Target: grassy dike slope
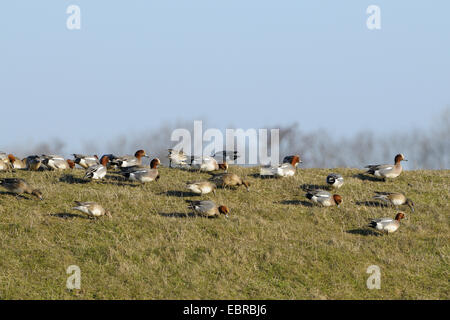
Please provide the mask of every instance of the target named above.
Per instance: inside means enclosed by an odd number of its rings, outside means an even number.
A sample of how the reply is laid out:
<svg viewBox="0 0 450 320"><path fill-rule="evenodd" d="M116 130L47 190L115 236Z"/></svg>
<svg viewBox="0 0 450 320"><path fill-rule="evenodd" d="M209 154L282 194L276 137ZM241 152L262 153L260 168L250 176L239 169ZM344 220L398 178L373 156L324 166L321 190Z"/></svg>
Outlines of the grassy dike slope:
<svg viewBox="0 0 450 320"><path fill-rule="evenodd" d="M282 179L261 179L256 176L258 168L231 167L230 171L247 177L252 184L250 193L243 188L235 191L218 189L217 195L205 195L202 199L213 199L219 204L225 204L231 208L230 218L210 219L189 216L185 200L201 198L190 196L185 187L186 181L208 178L208 175L161 167L161 181L140 187L121 182L112 172L105 181L83 183L83 170L59 172L30 172L0 173L0 177L21 177L42 190L45 201L18 199L0 190L0 299L404 299L449 299L449 215L449 189L450 171L406 171L395 181L383 183L357 175L362 171L351 169L299 169L295 177ZM395 208L376 206L371 203L372 191L401 191L414 200L417 209L414 214L406 207L407 218L396 233L388 236L378 236L364 227L370 218L395 216ZM338 192L345 198L341 208L323 208L311 206L300 187L304 185L324 185L325 177L331 172L341 173L347 182ZM112 211L113 217L91 220L70 209L74 200L97 201ZM68 265L78 265L81 269L81 290L69 291L66 287ZM377 264L381 270L381 290L367 290L367 267Z"/></svg>

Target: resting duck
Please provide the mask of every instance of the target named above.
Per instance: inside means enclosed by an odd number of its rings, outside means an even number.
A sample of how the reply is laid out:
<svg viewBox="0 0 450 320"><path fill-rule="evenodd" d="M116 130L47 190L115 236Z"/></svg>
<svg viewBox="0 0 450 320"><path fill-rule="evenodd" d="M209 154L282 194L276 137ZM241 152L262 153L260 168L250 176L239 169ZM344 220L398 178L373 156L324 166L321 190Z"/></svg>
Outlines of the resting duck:
<svg viewBox="0 0 450 320"><path fill-rule="evenodd" d="M187 166L186 160L187 162L188 157L182 150L180 151L172 149L168 149L169 155L168 153L169 163L169 167L172 168L172 163L173 163L178 166L183 166L181 167Z"/></svg>
<svg viewBox="0 0 450 320"><path fill-rule="evenodd" d="M400 225L400 220L404 218L405 218L405 214L402 212L398 212L395 218L395 219L390 218L372 219L368 226L369 227L373 228L381 232L385 232L387 234L395 232L399 227Z"/></svg>
<svg viewBox="0 0 450 320"><path fill-rule="evenodd" d="M39 156L35 155L31 155L33 156L28 156L26 159L26 165L28 170L33 171L38 171L41 167L42 163L42 159Z"/></svg>
<svg viewBox="0 0 450 320"><path fill-rule="evenodd" d="M327 176L326 181L329 185L337 189L341 187L344 183L344 179L341 174L331 173L331 174Z"/></svg>
<svg viewBox="0 0 450 320"><path fill-rule="evenodd" d="M223 173L225 174L220 174L213 177L211 179L216 182L217 185L223 187L223 188L228 187L237 187L243 185L249 192L250 183L237 175L233 173Z"/></svg>
<svg viewBox="0 0 450 320"><path fill-rule="evenodd" d="M1 185L12 193L16 194L18 196L23 194L24 193L32 195L36 197L41 200L43 200L43 195L41 191L37 189L32 188L25 180L17 178L6 178L0 180L0 185Z"/></svg>
<svg viewBox="0 0 450 320"><path fill-rule="evenodd" d="M187 188L188 189L194 193L202 195L212 192L216 195L216 187L217 187L214 183L207 181L200 181L198 182L188 182L186 186Z"/></svg>
<svg viewBox="0 0 450 320"><path fill-rule="evenodd" d="M16 158L14 155L10 154L8 156L9 162L10 162L13 169L25 169L27 168L26 163L26 159L22 160Z"/></svg>
<svg viewBox="0 0 450 320"><path fill-rule="evenodd" d="M289 156L284 158L284 160L289 161L291 162L287 162L280 164L282 165L276 166L265 166L260 168L260 175L264 177L265 176L286 177L295 175L297 165L302 162L300 158L300 156L296 155L294 156Z"/></svg>
<svg viewBox="0 0 450 320"><path fill-rule="evenodd" d="M229 211L228 207L224 206L225 205L217 206L214 201L206 200L202 201L190 201L189 208L193 209L196 213L202 216L211 217L219 217L221 213L222 214L224 214L227 218L230 211Z"/></svg>
<svg viewBox="0 0 450 320"><path fill-rule="evenodd" d="M75 201L76 206L71 209L80 211L92 217L99 217L105 215L109 217L111 217L111 215L109 211L105 209L99 204L95 202L83 202Z"/></svg>
<svg viewBox="0 0 450 320"><path fill-rule="evenodd" d="M366 173L371 174L378 177L381 177L383 181L386 181L386 178L394 178L398 177L401 173L402 172L402 168L401 161L409 161L404 158L403 154L397 154L394 159L395 163L394 165L370 165L366 166L367 170Z"/></svg>
<svg viewBox="0 0 450 320"><path fill-rule="evenodd" d="M100 161L100 164L94 165L88 168L86 171L84 178L86 179L90 179L97 180L102 179L106 176L107 172L107 166L109 159L107 156L103 156Z"/></svg>
<svg viewBox="0 0 450 320"><path fill-rule="evenodd" d="M191 168L194 169L201 171L211 172L212 171L216 171L220 169L218 162L213 158L208 156L200 157L196 157L192 156L191 159Z"/></svg>
<svg viewBox="0 0 450 320"><path fill-rule="evenodd" d="M123 168L124 167L128 167L142 164L142 158L147 158L149 157L144 150L139 150L133 155L135 156L127 155L121 157L117 157L113 160L111 162L116 165Z"/></svg>
<svg viewBox="0 0 450 320"><path fill-rule="evenodd" d="M402 193L390 192L375 192L374 200L375 199L381 200L396 207L406 204L410 208L413 213L414 211L414 204L412 200L408 198L403 194Z"/></svg>
<svg viewBox="0 0 450 320"><path fill-rule="evenodd" d="M50 155L42 155L41 159L43 159L42 162L45 166L52 170L58 170L73 169L75 166L75 162L71 160L65 160L62 156Z"/></svg>
<svg viewBox="0 0 450 320"><path fill-rule="evenodd" d="M339 208L343 201L342 196L336 194L332 195L328 192L320 189L315 189L313 190L308 190L306 196L307 198L315 203L319 204L326 207L335 205Z"/></svg>
<svg viewBox="0 0 450 320"><path fill-rule="evenodd" d="M160 159L156 158L152 160L150 164L150 168L141 168L137 167L135 170L131 170L123 172L121 172L121 174L131 181L137 181L142 183L154 181L158 181L160 177L157 167L160 165Z"/></svg>
<svg viewBox="0 0 450 320"><path fill-rule="evenodd" d="M89 168L91 166L99 164L99 160L97 155L90 156L92 155L73 154L74 159L74 163L79 165L80 166L85 169Z"/></svg>

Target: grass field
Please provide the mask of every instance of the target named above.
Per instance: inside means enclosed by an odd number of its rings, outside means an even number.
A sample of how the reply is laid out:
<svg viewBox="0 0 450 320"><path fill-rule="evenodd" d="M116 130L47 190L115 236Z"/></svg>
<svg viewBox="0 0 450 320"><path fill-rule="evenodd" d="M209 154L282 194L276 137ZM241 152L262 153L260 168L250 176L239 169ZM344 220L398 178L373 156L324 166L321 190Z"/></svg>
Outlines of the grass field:
<svg viewBox="0 0 450 320"><path fill-rule="evenodd" d="M252 185L249 193L243 188L236 190L219 189L216 196L209 194L202 197L230 207L230 218L209 219L189 216L185 200L202 198L190 195L185 188L186 181L208 178L209 174L162 168L160 181L142 186L122 182L111 172L103 182L86 182L82 181L83 170L70 170L62 172L30 172L0 173L0 177L21 177L43 191L46 200L18 199L1 189L0 198L0 299L449 299L449 239L449 189L450 171L407 171L395 180L384 183L359 175L363 171L354 169L299 169L295 177L280 179L261 179L256 176L259 168L244 168L231 166L229 171L248 177ZM364 227L370 218L395 216L396 208L373 205L372 191L402 191L416 203L416 211L412 214L408 207L402 208L407 215L398 232L388 236L380 236ZM311 206L300 187L304 185L325 185L325 177L331 172L342 173L347 183L337 192L345 198L341 208L324 208ZM112 212L112 218L90 219L71 209L74 200L97 201ZM81 268L81 290L68 290L66 268L75 264ZM365 284L369 275L365 272L371 264L381 268L381 290L369 290Z"/></svg>

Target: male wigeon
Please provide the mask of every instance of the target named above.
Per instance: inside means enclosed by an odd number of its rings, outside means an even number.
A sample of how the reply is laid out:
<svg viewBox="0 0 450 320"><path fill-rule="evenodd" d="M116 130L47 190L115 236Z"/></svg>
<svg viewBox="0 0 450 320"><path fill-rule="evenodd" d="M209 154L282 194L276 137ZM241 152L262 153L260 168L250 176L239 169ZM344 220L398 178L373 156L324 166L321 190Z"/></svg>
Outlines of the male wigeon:
<svg viewBox="0 0 450 320"><path fill-rule="evenodd" d="M341 174L332 173L328 175L326 179L327 184L337 189L341 187L344 183L344 179Z"/></svg>
<svg viewBox="0 0 450 320"><path fill-rule="evenodd" d="M389 164L381 165L370 165L366 166L367 170L366 173L371 174L378 177L381 177L383 181L386 181L386 178L394 178L398 177L401 173L402 172L402 168L401 161L409 161L404 158L403 154L397 154L395 157L394 161L395 161L394 165L387 165Z"/></svg>
<svg viewBox="0 0 450 320"><path fill-rule="evenodd" d="M103 156L100 161L100 164L89 167L86 171L84 178L86 179L90 179L97 180L102 179L106 176L107 172L107 166L109 159L107 156Z"/></svg>
<svg viewBox="0 0 450 320"><path fill-rule="evenodd" d="M10 154L8 156L10 162L13 169L26 169L26 159L22 160L21 159L17 159L14 155Z"/></svg>
<svg viewBox="0 0 450 320"><path fill-rule="evenodd" d="M406 204L410 208L413 213L414 211L414 205L413 201L405 196L404 194L395 192L375 192L374 200L375 199L381 200L392 205L396 207Z"/></svg>
<svg viewBox="0 0 450 320"><path fill-rule="evenodd" d="M169 163L169 167L172 168L172 164L174 164L177 166L185 167L186 166L187 166L186 160L187 162L188 157L182 150L168 149L169 155L168 153Z"/></svg>
<svg viewBox="0 0 450 320"><path fill-rule="evenodd" d="M74 159L74 163L79 165L80 166L85 169L89 168L91 166L99 164L99 160L97 155L87 155L77 154L73 154Z"/></svg>
<svg viewBox="0 0 450 320"><path fill-rule="evenodd" d="M137 181L143 183L154 181L158 181L160 177L157 167L160 165L160 159L156 158L152 160L150 164L150 168L137 168L133 170L122 172L120 173L123 175L128 179L131 181Z"/></svg>
<svg viewBox="0 0 450 320"><path fill-rule="evenodd" d="M244 180L236 174L232 173L225 173L217 175L216 175L211 178L211 180L215 181L217 185L223 187L223 188L230 187L237 187L242 185L243 186L249 191L250 184L248 181Z"/></svg>
<svg viewBox="0 0 450 320"><path fill-rule="evenodd" d="M144 150L139 150L133 155L135 156L127 155L121 157L117 157L113 160L111 161L112 163L117 165L120 167L128 167L142 164L142 158L147 158L149 157Z"/></svg>
<svg viewBox="0 0 450 320"><path fill-rule="evenodd" d="M202 200L204 201L190 201L189 208L193 209L196 213L202 216L211 217L219 217L221 213L222 214L224 214L227 218L230 211L227 206L223 205L219 206L216 205L214 201L206 200Z"/></svg>
<svg viewBox="0 0 450 320"><path fill-rule="evenodd" d="M381 232L383 232L387 234L395 232L399 227L400 225L400 220L404 218L405 218L405 214L403 212L399 212L395 217L395 219L389 218L385 218L375 219L371 220L371 221L368 226L369 227L373 228Z"/></svg>
<svg viewBox="0 0 450 320"><path fill-rule="evenodd" d="M336 205L338 208L343 202L342 196L341 196L337 194L332 195L332 194L326 191L319 189L311 189L313 190L308 190L305 196L310 200L316 203L326 207Z"/></svg>
<svg viewBox="0 0 450 320"><path fill-rule="evenodd" d="M186 186L187 188L188 189L194 193L202 195L212 192L213 192L215 196L216 192L216 190L215 192L217 186L213 183L208 181L200 181L196 182L188 182Z"/></svg>
<svg viewBox="0 0 450 320"><path fill-rule="evenodd" d="M31 155L26 158L26 161L27 169L31 171L38 171L41 167L42 163L42 159L39 156L35 155Z"/></svg>
<svg viewBox="0 0 450 320"><path fill-rule="evenodd" d="M65 160L64 157L55 155L42 155L41 158L44 165L51 170L59 170L72 169L76 166L75 165L74 161L70 160Z"/></svg>
<svg viewBox="0 0 450 320"><path fill-rule="evenodd" d="M41 200L43 200L43 196L42 192L38 189L35 189L30 186L25 180L17 178L3 178L5 179L0 179L0 185L1 185L12 193L16 194L18 196L24 194L24 193L32 195L36 197Z"/></svg>
<svg viewBox="0 0 450 320"><path fill-rule="evenodd" d="M83 202L75 201L76 206L71 209L76 210L77 210L86 214L91 217L95 217L96 218L105 215L109 217L111 217L111 215L109 211L105 209L99 204L95 202Z"/></svg>
<svg viewBox="0 0 450 320"><path fill-rule="evenodd" d="M302 162L299 156L295 155L296 156L291 156L285 157L285 159L290 161L277 166L264 166L260 168L260 175L263 177L271 176L280 177L285 177L294 176L295 174L297 165Z"/></svg>

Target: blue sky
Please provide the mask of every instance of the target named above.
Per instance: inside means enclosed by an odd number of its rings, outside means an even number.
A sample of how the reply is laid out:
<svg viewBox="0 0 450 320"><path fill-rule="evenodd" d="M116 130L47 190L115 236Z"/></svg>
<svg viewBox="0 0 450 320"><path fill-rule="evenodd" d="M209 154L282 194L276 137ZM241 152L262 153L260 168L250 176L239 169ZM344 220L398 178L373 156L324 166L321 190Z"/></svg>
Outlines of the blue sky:
<svg viewBox="0 0 450 320"><path fill-rule="evenodd" d="M158 126L165 121L207 119L210 126L219 127L261 128L272 125L298 122L305 131L324 127L338 135L348 135L366 129L382 132L396 130L405 131L422 126L429 126L436 115L450 103L450 1L380 1L216 0L166 0L150 1L72 0L24 1L1 1L0 8L0 105L3 132L9 133L0 137L0 147L23 141L38 142L57 137L76 147L81 140L97 139L101 141L120 134L141 132ZM368 30L366 9L371 3L381 7L381 30ZM68 30L66 9L73 3L81 8L81 30Z"/></svg>

